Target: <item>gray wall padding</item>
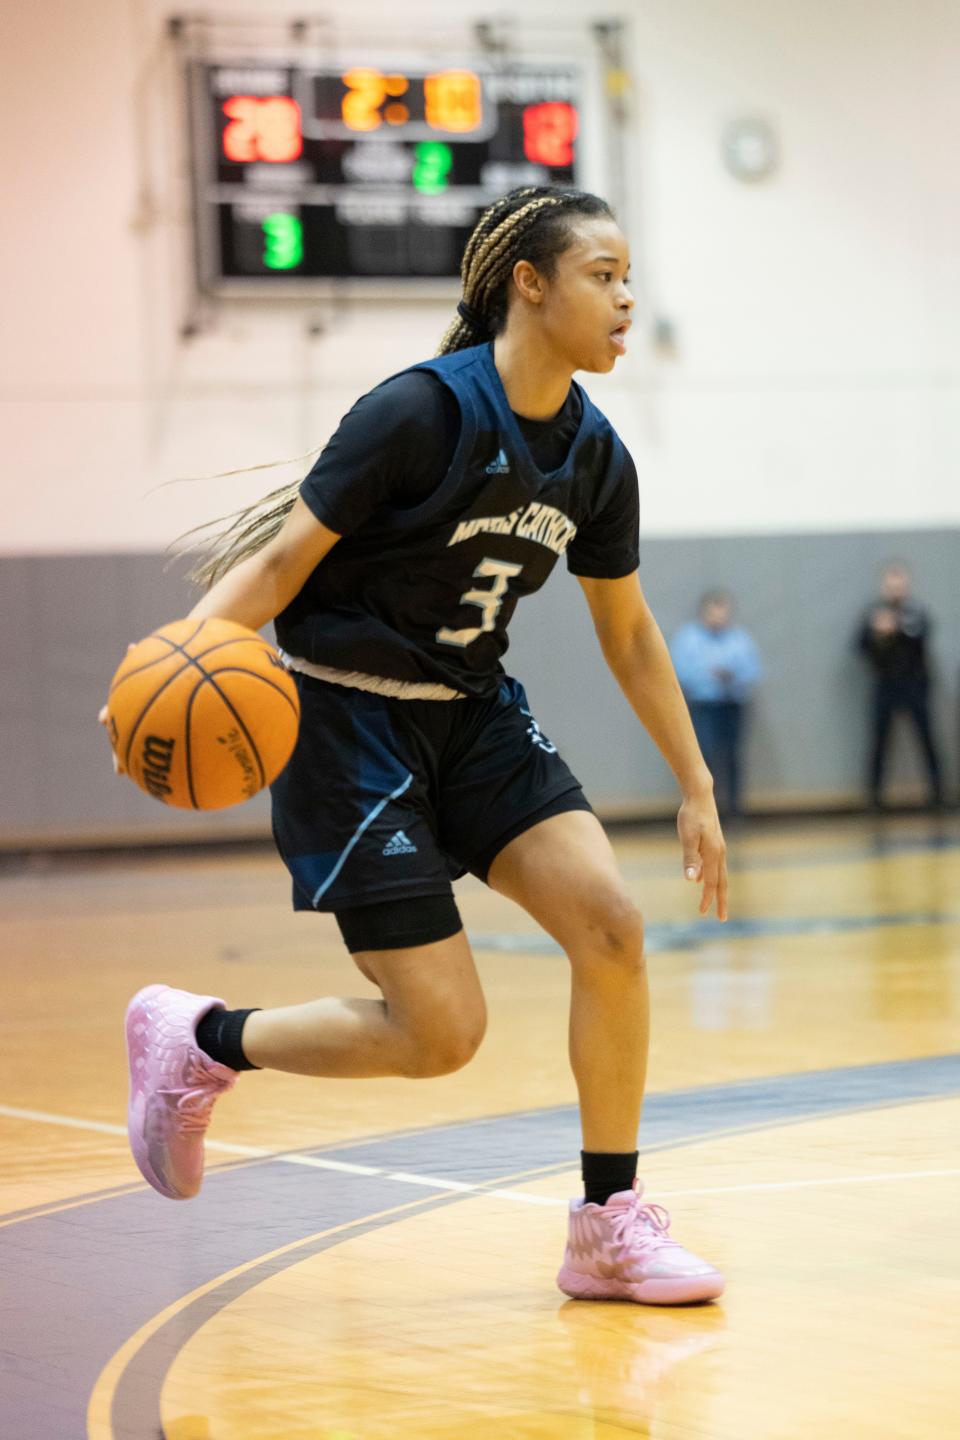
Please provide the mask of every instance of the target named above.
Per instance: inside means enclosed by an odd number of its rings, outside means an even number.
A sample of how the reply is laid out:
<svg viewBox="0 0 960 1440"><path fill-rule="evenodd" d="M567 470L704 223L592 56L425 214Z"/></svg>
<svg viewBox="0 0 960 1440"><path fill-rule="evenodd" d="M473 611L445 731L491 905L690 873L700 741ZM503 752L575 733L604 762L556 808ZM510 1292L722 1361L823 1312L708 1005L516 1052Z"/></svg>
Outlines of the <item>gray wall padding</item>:
<svg viewBox="0 0 960 1440"><path fill-rule="evenodd" d="M936 709L940 741L950 783L954 779L960 628L957 623L960 569L960 531L908 533L648 539L641 544L641 578L649 602L668 640L694 612L699 595L713 587L729 588L738 598L738 620L751 631L761 650L766 673L752 708L746 753L749 798L773 808L857 802L863 796L869 676L852 643L858 620L877 589L879 568L889 558L904 557L913 568L917 598L930 607L935 621L933 651L937 670ZM544 728L578 768L592 796L608 810L671 803L676 789L663 760L637 725L599 654L579 586L557 578L528 602L518 620L516 638L508 657L526 684ZM909 796L923 772L908 734L896 733L889 776Z"/></svg>
<svg viewBox="0 0 960 1440"><path fill-rule="evenodd" d="M934 612L938 729L951 785L956 771L960 531L921 531L891 536L880 533L644 540L640 572L649 601L668 637L688 618L702 589L727 586L740 597L739 619L755 634L767 672L753 710L748 749L748 790L766 807L815 806L855 800L862 792L866 735L867 678L850 642L856 619L875 590L878 567L888 557L904 557L914 570L917 596ZM180 575L164 571L160 556L112 555L4 557L0 562L0 633L4 660L0 702L0 843L246 836L268 832L267 796L230 811L200 816L166 808L111 773L107 743L94 719L127 643L188 610L192 599ZM672 779L604 667L579 586L563 572L562 561L547 588L520 607L513 625L508 667L523 680L543 730L559 745L597 806L611 814L665 812L675 803ZM898 734L893 777L909 789L921 774L910 741Z"/></svg>

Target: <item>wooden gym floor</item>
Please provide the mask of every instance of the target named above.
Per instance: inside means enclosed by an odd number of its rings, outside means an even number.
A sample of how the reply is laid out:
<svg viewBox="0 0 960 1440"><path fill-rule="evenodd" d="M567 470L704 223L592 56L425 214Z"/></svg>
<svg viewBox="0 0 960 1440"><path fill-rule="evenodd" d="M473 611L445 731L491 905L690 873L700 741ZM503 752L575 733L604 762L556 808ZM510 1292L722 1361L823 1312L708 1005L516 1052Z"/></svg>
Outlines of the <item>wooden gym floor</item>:
<svg viewBox="0 0 960 1440"><path fill-rule="evenodd" d="M578 1129L565 1053L567 977L564 960L521 912L469 880L459 894L490 1002L491 1025L483 1051L465 1072L433 1081L313 1081L271 1073L245 1076L215 1114L204 1193L188 1205L166 1202L140 1182L125 1147L122 1009L135 988L158 978L246 1005L280 1005L332 991L365 993L329 918L291 914L284 871L270 853L10 862L0 872L0 942L3 946L0 1234L3 1322L0 1434L13 1440L542 1440L600 1440L639 1435L665 1440L931 1440L956 1433L960 1408L960 1153L960 827L955 820L888 819L756 828L733 840L732 923L698 923L671 836L648 834L616 841L624 871L649 920L655 1032L640 1165L652 1197L670 1206L677 1237L727 1270L729 1291L718 1304L674 1310L565 1301L552 1285L563 1247L565 1198L577 1192Z"/></svg>

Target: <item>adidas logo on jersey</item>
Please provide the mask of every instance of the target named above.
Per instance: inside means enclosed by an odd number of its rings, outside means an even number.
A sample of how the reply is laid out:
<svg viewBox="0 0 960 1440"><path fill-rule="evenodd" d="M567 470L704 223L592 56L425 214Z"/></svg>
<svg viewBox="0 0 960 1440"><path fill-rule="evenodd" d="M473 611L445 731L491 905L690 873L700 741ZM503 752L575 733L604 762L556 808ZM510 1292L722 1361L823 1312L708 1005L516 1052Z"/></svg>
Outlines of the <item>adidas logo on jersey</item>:
<svg viewBox="0 0 960 1440"><path fill-rule="evenodd" d="M510 474L510 468L508 460L504 450L501 448L498 453L497 457L486 466L484 472L489 475L498 474Z"/></svg>
<svg viewBox="0 0 960 1440"><path fill-rule="evenodd" d="M405 834L402 830L398 830L387 843L381 854L386 856L417 853L417 847Z"/></svg>

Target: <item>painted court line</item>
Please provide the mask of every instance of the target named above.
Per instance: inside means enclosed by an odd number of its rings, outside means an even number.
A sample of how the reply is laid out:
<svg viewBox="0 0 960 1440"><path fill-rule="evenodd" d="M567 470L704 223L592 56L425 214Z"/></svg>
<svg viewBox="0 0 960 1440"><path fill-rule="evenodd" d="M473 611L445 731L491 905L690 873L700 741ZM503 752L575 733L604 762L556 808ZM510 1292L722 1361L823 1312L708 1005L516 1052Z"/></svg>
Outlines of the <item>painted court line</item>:
<svg viewBox="0 0 960 1440"><path fill-rule="evenodd" d="M126 1128L118 1125L37 1111L0 1105L0 1116L9 1118L28 1120L39 1123L50 1124L111 1135L126 1136Z"/></svg>
<svg viewBox="0 0 960 1440"><path fill-rule="evenodd" d="M47 1112L37 1111L0 1105L0 1117L18 1119L127 1138L127 1130L125 1126ZM262 1148L211 1141L206 1141L207 1148L252 1158L268 1157L273 1153ZM347 1166L341 1166L337 1168L354 1168Z"/></svg>
<svg viewBox="0 0 960 1440"><path fill-rule="evenodd" d="M207 1141L207 1149L246 1157L364 1176L381 1176L390 1181L441 1191L491 1196L521 1203L551 1206L565 1206L568 1202L561 1198L541 1195L514 1189L498 1188L377 1167L325 1159L304 1154L272 1152L264 1148ZM941 1169L808 1178L773 1182L758 1182L724 1186L658 1190L658 1196L669 1198L779 1191L960 1176L960 1167ZM0 1105L0 1116L126 1137L127 1131L123 1126Z"/></svg>
<svg viewBox="0 0 960 1440"><path fill-rule="evenodd" d="M837 1186L960 1176L960 1168L941 1169L900 1172L886 1172L864 1175L851 1175L801 1179L776 1182L763 1182L726 1186L660 1191L658 1195L673 1197L724 1194L739 1194L753 1192L798 1190L804 1188Z"/></svg>
<svg viewBox="0 0 960 1440"><path fill-rule="evenodd" d="M502 1197L535 1203L564 1203L506 1190L492 1192L479 1185L349 1162L327 1159L299 1153L279 1153L260 1147L207 1140L204 1147L208 1150L249 1158L370 1177L379 1176L397 1182L442 1191L473 1193L497 1193ZM45 1112L0 1105L0 1116L128 1138L125 1126Z"/></svg>
<svg viewBox="0 0 960 1440"><path fill-rule="evenodd" d="M127 1127L122 1125L86 1119L49 1112L45 1112L0 1105L0 1117L11 1118L111 1135L127 1139ZM296 1163L317 1165L321 1167L365 1174L385 1173L369 1167L334 1161L320 1162L304 1156L290 1155L277 1155L267 1148L208 1140L204 1143L206 1149L249 1158L274 1158Z"/></svg>
<svg viewBox="0 0 960 1440"><path fill-rule="evenodd" d="M308 1167L366 1176L384 1175L386 1173L382 1168L348 1162L335 1161L293 1152L287 1153L277 1153L264 1150L259 1152L262 1157L269 1158L278 1162L300 1165Z"/></svg>
<svg viewBox="0 0 960 1440"><path fill-rule="evenodd" d="M444 1191L473 1192L482 1191L484 1187L462 1182L390 1170L378 1167L296 1153L279 1153L260 1147L207 1140L204 1147L209 1150L254 1159L266 1159L276 1162L364 1176L380 1176L397 1182ZM51 1113L0 1105L0 1116L128 1138L125 1126ZM499 1192L508 1196L512 1192Z"/></svg>
<svg viewBox="0 0 960 1440"><path fill-rule="evenodd" d="M960 910L934 910L838 915L744 917L723 922L708 918L690 922L651 922L644 928L647 954L701 952L715 942L864 933L882 929L956 925L960 920ZM544 932L470 932L471 943L477 952L558 956L563 954L562 947Z"/></svg>

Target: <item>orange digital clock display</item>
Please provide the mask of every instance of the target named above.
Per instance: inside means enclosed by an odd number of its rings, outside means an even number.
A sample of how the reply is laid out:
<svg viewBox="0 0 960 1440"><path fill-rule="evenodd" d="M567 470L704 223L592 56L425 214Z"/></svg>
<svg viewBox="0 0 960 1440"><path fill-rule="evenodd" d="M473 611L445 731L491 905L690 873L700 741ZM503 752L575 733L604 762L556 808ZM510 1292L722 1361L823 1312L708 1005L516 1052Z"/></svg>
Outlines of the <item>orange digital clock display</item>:
<svg viewBox="0 0 960 1440"><path fill-rule="evenodd" d="M386 73L373 68L354 67L341 76L345 91L341 103L342 123L355 132L368 133L386 126L401 127L411 118L410 101L411 80L401 73ZM422 76L424 119L430 127L439 131L465 134L480 128L483 116L482 89L479 76L472 71L451 69Z"/></svg>

